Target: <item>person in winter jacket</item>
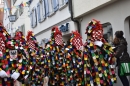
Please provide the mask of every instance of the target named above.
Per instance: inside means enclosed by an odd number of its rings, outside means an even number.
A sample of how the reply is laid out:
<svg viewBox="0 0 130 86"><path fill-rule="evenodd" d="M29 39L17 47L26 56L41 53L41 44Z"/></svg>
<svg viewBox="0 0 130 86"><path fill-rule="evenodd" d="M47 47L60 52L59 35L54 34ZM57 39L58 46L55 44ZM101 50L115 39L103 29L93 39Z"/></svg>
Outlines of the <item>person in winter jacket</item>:
<svg viewBox="0 0 130 86"><path fill-rule="evenodd" d="M130 62L129 55L127 51L127 42L125 38L123 36L124 32L123 34L123 31L116 31L115 34L114 42L113 43L115 46L115 56L117 59L118 73L118 75L123 85L124 86L129 86L129 82L126 76L125 75L123 76L120 75L120 68L121 62Z"/></svg>

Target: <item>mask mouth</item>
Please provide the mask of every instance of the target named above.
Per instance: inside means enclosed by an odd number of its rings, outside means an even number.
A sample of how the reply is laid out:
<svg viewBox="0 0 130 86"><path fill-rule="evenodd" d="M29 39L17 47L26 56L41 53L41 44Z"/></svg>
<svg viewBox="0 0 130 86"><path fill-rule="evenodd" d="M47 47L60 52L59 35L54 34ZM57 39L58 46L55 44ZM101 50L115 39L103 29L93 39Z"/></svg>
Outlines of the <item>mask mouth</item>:
<svg viewBox="0 0 130 86"><path fill-rule="evenodd" d="M15 60L17 57L17 50L11 50L9 51L10 57L11 59Z"/></svg>

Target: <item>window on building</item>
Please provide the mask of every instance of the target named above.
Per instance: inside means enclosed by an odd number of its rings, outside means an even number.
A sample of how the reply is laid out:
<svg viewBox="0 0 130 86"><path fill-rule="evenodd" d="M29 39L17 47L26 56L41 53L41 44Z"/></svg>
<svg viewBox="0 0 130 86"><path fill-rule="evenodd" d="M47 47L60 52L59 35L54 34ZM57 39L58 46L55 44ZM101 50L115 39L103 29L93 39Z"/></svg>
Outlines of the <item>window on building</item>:
<svg viewBox="0 0 130 86"><path fill-rule="evenodd" d="M7 18L7 10L4 11L4 17L6 21Z"/></svg>
<svg viewBox="0 0 130 86"><path fill-rule="evenodd" d="M45 7L44 0L41 0L37 5L37 11L38 21L41 22L44 20L45 20L46 16L45 11Z"/></svg>
<svg viewBox="0 0 130 86"><path fill-rule="evenodd" d="M59 6L63 6L65 4L65 0L59 0Z"/></svg>
<svg viewBox="0 0 130 86"><path fill-rule="evenodd" d="M0 3L3 4L4 4L4 0L0 0L2 1Z"/></svg>
<svg viewBox="0 0 130 86"><path fill-rule="evenodd" d="M49 7L50 9L49 4L49 0L44 0L45 2L45 13L46 15L44 16L48 17L49 15Z"/></svg>
<svg viewBox="0 0 130 86"><path fill-rule="evenodd" d="M50 17L53 13L54 15L53 3L53 1L52 0L48 0L49 10L49 15Z"/></svg>
<svg viewBox="0 0 130 86"><path fill-rule="evenodd" d="M37 6L37 11L38 21L41 22L41 14L40 7L41 9L40 4L41 3L38 3Z"/></svg>
<svg viewBox="0 0 130 86"><path fill-rule="evenodd" d="M10 29L10 22L8 25L9 31Z"/></svg>
<svg viewBox="0 0 130 86"><path fill-rule="evenodd" d="M41 0L37 5L37 9L38 21L41 22L44 20L45 20L46 16L45 9L45 0Z"/></svg>
<svg viewBox="0 0 130 86"><path fill-rule="evenodd" d="M52 0L52 4L54 12L56 12L59 8L59 4L58 0Z"/></svg>
<svg viewBox="0 0 130 86"><path fill-rule="evenodd" d="M37 17L36 12L36 8L33 8L33 9L30 15L31 22L31 26L32 28L36 27L37 23Z"/></svg>
<svg viewBox="0 0 130 86"><path fill-rule="evenodd" d="M21 16L23 12L23 6L20 5L19 12L20 17Z"/></svg>
<svg viewBox="0 0 130 86"><path fill-rule="evenodd" d="M20 29L18 29L14 32L16 32L20 31Z"/></svg>
<svg viewBox="0 0 130 86"><path fill-rule="evenodd" d="M41 11L42 18L40 19L44 20L46 18L45 5L45 0L42 0L40 3L41 7L40 11Z"/></svg>
<svg viewBox="0 0 130 86"><path fill-rule="evenodd" d="M106 24L102 24L103 28L103 35L105 39L108 43L112 44L113 40L113 32L112 25L109 23L104 23Z"/></svg>
<svg viewBox="0 0 130 86"><path fill-rule="evenodd" d="M7 25L7 30L8 28L8 23Z"/></svg>
<svg viewBox="0 0 130 86"><path fill-rule="evenodd" d="M13 5L14 5L17 0L13 0Z"/></svg>
<svg viewBox="0 0 130 86"><path fill-rule="evenodd" d="M23 34L25 37L25 25L24 24L20 26L22 27L20 29L22 30L20 30Z"/></svg>
<svg viewBox="0 0 130 86"><path fill-rule="evenodd" d="M59 8L59 4L58 0L45 0L46 10L46 16L52 16Z"/></svg>
<svg viewBox="0 0 130 86"><path fill-rule="evenodd" d="M68 0L59 0L59 10L61 10L67 6Z"/></svg>
<svg viewBox="0 0 130 86"><path fill-rule="evenodd" d="M65 0L66 5L68 2L68 0Z"/></svg>
<svg viewBox="0 0 130 86"><path fill-rule="evenodd" d="M31 11L30 15L31 27L33 27L33 16Z"/></svg>
<svg viewBox="0 0 130 86"><path fill-rule="evenodd" d="M41 40L40 45L41 47L45 48L45 44L47 43L49 39L45 38Z"/></svg>
<svg viewBox="0 0 130 86"><path fill-rule="evenodd" d="M61 7L69 2L67 1L69 0L59 0L59 6Z"/></svg>
<svg viewBox="0 0 130 86"><path fill-rule="evenodd" d="M18 10L16 10L14 14L15 16L16 14L16 21L18 18Z"/></svg>

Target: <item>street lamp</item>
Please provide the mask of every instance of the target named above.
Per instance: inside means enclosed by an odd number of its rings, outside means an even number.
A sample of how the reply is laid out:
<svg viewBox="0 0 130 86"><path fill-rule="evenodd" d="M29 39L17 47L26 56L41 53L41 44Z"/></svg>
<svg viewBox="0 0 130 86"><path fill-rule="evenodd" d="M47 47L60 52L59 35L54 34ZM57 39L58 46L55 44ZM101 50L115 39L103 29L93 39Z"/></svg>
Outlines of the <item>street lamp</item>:
<svg viewBox="0 0 130 86"><path fill-rule="evenodd" d="M15 22L16 20L16 15L12 15L8 16L10 22Z"/></svg>
<svg viewBox="0 0 130 86"><path fill-rule="evenodd" d="M12 23L15 22L16 20L16 15L9 15L8 17L10 22ZM13 30L11 29L11 33L11 37L13 37ZM11 23L11 27L12 28L12 24Z"/></svg>

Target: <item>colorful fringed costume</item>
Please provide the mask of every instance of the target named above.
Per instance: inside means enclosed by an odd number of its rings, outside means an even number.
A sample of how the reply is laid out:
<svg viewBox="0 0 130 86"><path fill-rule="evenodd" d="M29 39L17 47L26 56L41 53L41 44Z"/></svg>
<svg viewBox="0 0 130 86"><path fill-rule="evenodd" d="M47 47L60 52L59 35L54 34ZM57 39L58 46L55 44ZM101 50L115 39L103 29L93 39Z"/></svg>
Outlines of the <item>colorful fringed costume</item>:
<svg viewBox="0 0 130 86"><path fill-rule="evenodd" d="M63 44L62 35L58 28L59 27L54 27L53 29L52 27L51 40L46 44L46 48L45 48L47 52L47 56L46 71L47 75L48 73L49 79L49 85L52 86L65 86L66 84L66 70L65 66L64 55Z"/></svg>
<svg viewBox="0 0 130 86"><path fill-rule="evenodd" d="M28 53L27 49L28 51L28 46L26 42L25 38L22 32L20 31L19 31L15 33L15 37L12 39L16 40L16 43L18 43L20 48L21 53L19 54L17 55L20 55L21 54L22 62L20 63L22 67L20 71L20 78L19 76L18 81L22 82L23 85L25 85L25 81L29 74L30 70L31 70L29 65L28 64L29 57ZM20 58L20 60L21 60L21 59Z"/></svg>
<svg viewBox="0 0 130 86"><path fill-rule="evenodd" d="M3 55L1 55L1 68L0 70L4 70L4 72L0 72L1 75L2 73L2 76L0 77L4 78L4 83L3 81L4 85L3 86L7 85L8 86L13 86L14 82L14 80L17 80L18 78L23 81L25 80L23 80L24 78L25 70L27 70L25 65L27 64L26 61L27 60L23 58L26 57L23 53L24 53L23 47L20 44L19 46L20 42L18 39L12 38L11 37L4 28L4 27L1 26L0 29L0 31L1 29L0 34L2 38L1 42L3 42L3 43L1 47L4 46L2 49L3 49L2 51ZM20 76L23 75L23 79L22 77L18 77Z"/></svg>
<svg viewBox="0 0 130 86"><path fill-rule="evenodd" d="M85 86L112 86L116 81L115 71L113 62L112 61L113 58L115 58L113 55L113 51L111 46L107 43L103 37L103 30L101 25L99 21L93 19L88 25L86 30L87 38L86 42L84 46L84 48L85 48L83 53L84 55L84 80Z"/></svg>
<svg viewBox="0 0 130 86"><path fill-rule="evenodd" d="M45 57L43 49L39 46L37 41L35 37L34 36L32 31L29 31L27 36L26 39L27 37L28 51L30 56L29 60L29 64L27 65L29 65L33 68L32 69L29 76L29 84L32 86L32 85L36 85L37 86L37 85L42 86L44 82L44 74L45 76L44 71L44 67L43 69L44 63L44 59Z"/></svg>
<svg viewBox="0 0 130 86"><path fill-rule="evenodd" d="M8 50L6 48L6 42L9 41L7 40L11 38L11 37L3 26L0 24L0 73L1 81L0 82L1 86L6 86L4 85L11 86L11 81L13 80L7 77L9 77L8 72L7 74L8 68L6 67L10 66L8 64L8 57L10 57L6 55L6 53ZM13 83L12 84L13 86Z"/></svg>
<svg viewBox="0 0 130 86"><path fill-rule="evenodd" d="M65 46L65 52L66 62L66 66L67 74L66 72L67 77L67 81L68 85L81 86L83 86L83 82L82 84L83 78L83 74L82 76L83 70L82 55L82 50L81 50L83 45L82 41L82 37L80 35L77 31L73 32L72 31L71 39L69 41L71 42L69 43Z"/></svg>
<svg viewBox="0 0 130 86"><path fill-rule="evenodd" d="M9 75L10 73L11 77L9 79L11 80L11 78L14 80L18 80L22 82L24 85L24 80L25 76L29 74L29 73L28 69L29 70L27 66L28 62L27 62L28 60L24 51L24 49L22 45L20 40L21 40L19 36L23 36L21 35L23 34L18 32L20 34L18 37L16 34L15 37L7 40L6 43L6 58L3 59L8 62L7 63L6 65L5 63L5 68ZM16 33L17 35L17 31ZM23 42L25 42L24 40Z"/></svg>

